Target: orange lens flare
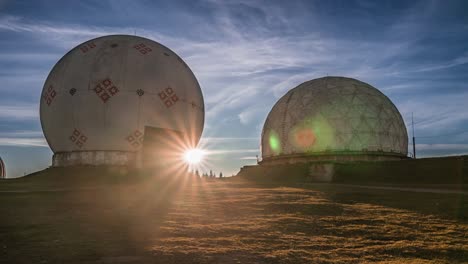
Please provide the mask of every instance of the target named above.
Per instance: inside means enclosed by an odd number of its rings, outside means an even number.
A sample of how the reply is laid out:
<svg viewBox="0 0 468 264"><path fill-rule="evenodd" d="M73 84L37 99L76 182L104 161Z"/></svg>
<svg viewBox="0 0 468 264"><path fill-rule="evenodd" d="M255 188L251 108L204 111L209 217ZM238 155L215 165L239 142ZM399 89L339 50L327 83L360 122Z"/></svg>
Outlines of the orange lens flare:
<svg viewBox="0 0 468 264"><path fill-rule="evenodd" d="M316 138L315 134L312 129L308 128L301 128L294 133L294 139L296 146L306 149L311 147L315 144Z"/></svg>

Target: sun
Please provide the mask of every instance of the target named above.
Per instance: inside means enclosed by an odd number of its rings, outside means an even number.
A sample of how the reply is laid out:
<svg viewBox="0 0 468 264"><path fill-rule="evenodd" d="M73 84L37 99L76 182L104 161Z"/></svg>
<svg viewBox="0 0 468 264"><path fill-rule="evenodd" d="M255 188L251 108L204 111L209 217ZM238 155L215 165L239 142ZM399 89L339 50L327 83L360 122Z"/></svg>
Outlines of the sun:
<svg viewBox="0 0 468 264"><path fill-rule="evenodd" d="M192 164L197 164L201 162L202 161L205 154L205 153L203 150L199 149L189 149L191 150L187 150L184 154L184 159L187 163Z"/></svg>

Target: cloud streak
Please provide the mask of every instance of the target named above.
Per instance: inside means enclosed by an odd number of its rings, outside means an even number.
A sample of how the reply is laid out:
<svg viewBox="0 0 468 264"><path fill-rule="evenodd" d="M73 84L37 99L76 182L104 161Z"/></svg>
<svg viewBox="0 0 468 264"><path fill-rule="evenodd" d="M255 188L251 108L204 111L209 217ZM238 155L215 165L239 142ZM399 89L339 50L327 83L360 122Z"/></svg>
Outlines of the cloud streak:
<svg viewBox="0 0 468 264"><path fill-rule="evenodd" d="M7 137L0 137L0 146L6 146L27 147L49 147L45 139L43 138L27 138Z"/></svg>
<svg viewBox="0 0 468 264"><path fill-rule="evenodd" d="M39 109L37 105L30 104L32 105L0 105L0 120L37 120L39 116L38 109Z"/></svg>
<svg viewBox="0 0 468 264"><path fill-rule="evenodd" d="M450 150L448 151L455 150L464 150L468 152L468 144L416 144L417 151L418 150Z"/></svg>
<svg viewBox="0 0 468 264"><path fill-rule="evenodd" d="M258 149L207 149L206 151L207 155L227 154L237 154L254 153L258 153L261 151Z"/></svg>

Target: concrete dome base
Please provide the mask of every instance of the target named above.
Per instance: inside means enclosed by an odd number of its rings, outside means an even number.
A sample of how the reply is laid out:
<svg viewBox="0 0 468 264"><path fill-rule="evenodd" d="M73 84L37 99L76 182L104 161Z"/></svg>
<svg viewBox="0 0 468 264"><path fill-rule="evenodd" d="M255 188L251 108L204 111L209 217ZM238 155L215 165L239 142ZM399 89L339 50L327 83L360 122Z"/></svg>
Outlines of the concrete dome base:
<svg viewBox="0 0 468 264"><path fill-rule="evenodd" d="M258 163L264 165L271 165L292 164L299 163L322 162L335 162L368 161L380 161L397 160L408 159L408 157L398 153L365 152L328 152L330 153L310 154L311 155L298 154L275 156L261 159L263 160Z"/></svg>
<svg viewBox="0 0 468 264"><path fill-rule="evenodd" d="M122 166L137 167L137 152L117 151L75 151L73 152L60 152L53 155L53 159L52 164L53 167L59 167L80 166L84 165L95 166L107 165L116 166Z"/></svg>

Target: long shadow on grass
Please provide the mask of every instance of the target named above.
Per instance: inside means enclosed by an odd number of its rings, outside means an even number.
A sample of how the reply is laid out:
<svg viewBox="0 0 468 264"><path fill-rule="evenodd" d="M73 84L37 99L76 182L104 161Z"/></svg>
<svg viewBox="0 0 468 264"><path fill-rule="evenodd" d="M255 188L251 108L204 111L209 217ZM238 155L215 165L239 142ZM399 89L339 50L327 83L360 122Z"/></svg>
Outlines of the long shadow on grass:
<svg viewBox="0 0 468 264"><path fill-rule="evenodd" d="M366 203L413 211L425 214L433 214L447 219L451 219L464 222L468 222L468 195L460 194L426 193L418 192L387 190L375 190L350 186L337 185L331 184L317 184L309 183L305 184L290 181L260 182L237 179L237 183L248 182L248 184L253 184L259 188L292 187L318 191L323 192L324 197L337 203L351 204L356 203Z"/></svg>
<svg viewBox="0 0 468 264"><path fill-rule="evenodd" d="M172 205L173 197L180 192L181 186L178 182L160 178L132 175L130 171L122 173L97 169L82 168L73 170L52 169L31 177L10 181L3 186L4 189L17 192L0 193L2 204L0 208L1 221L0 228L0 254L6 263L76 263L97 261L106 257L143 255L148 254L146 248L150 244L149 240L159 236L160 227Z"/></svg>
<svg viewBox="0 0 468 264"><path fill-rule="evenodd" d="M355 203L366 203L401 209L409 210L425 214L432 214L440 216L444 218L457 220L459 221L468 222L468 196L461 194L420 193L404 191L376 190L372 190L349 187L333 187L333 185L324 189L325 196L329 199L338 203L350 204Z"/></svg>

